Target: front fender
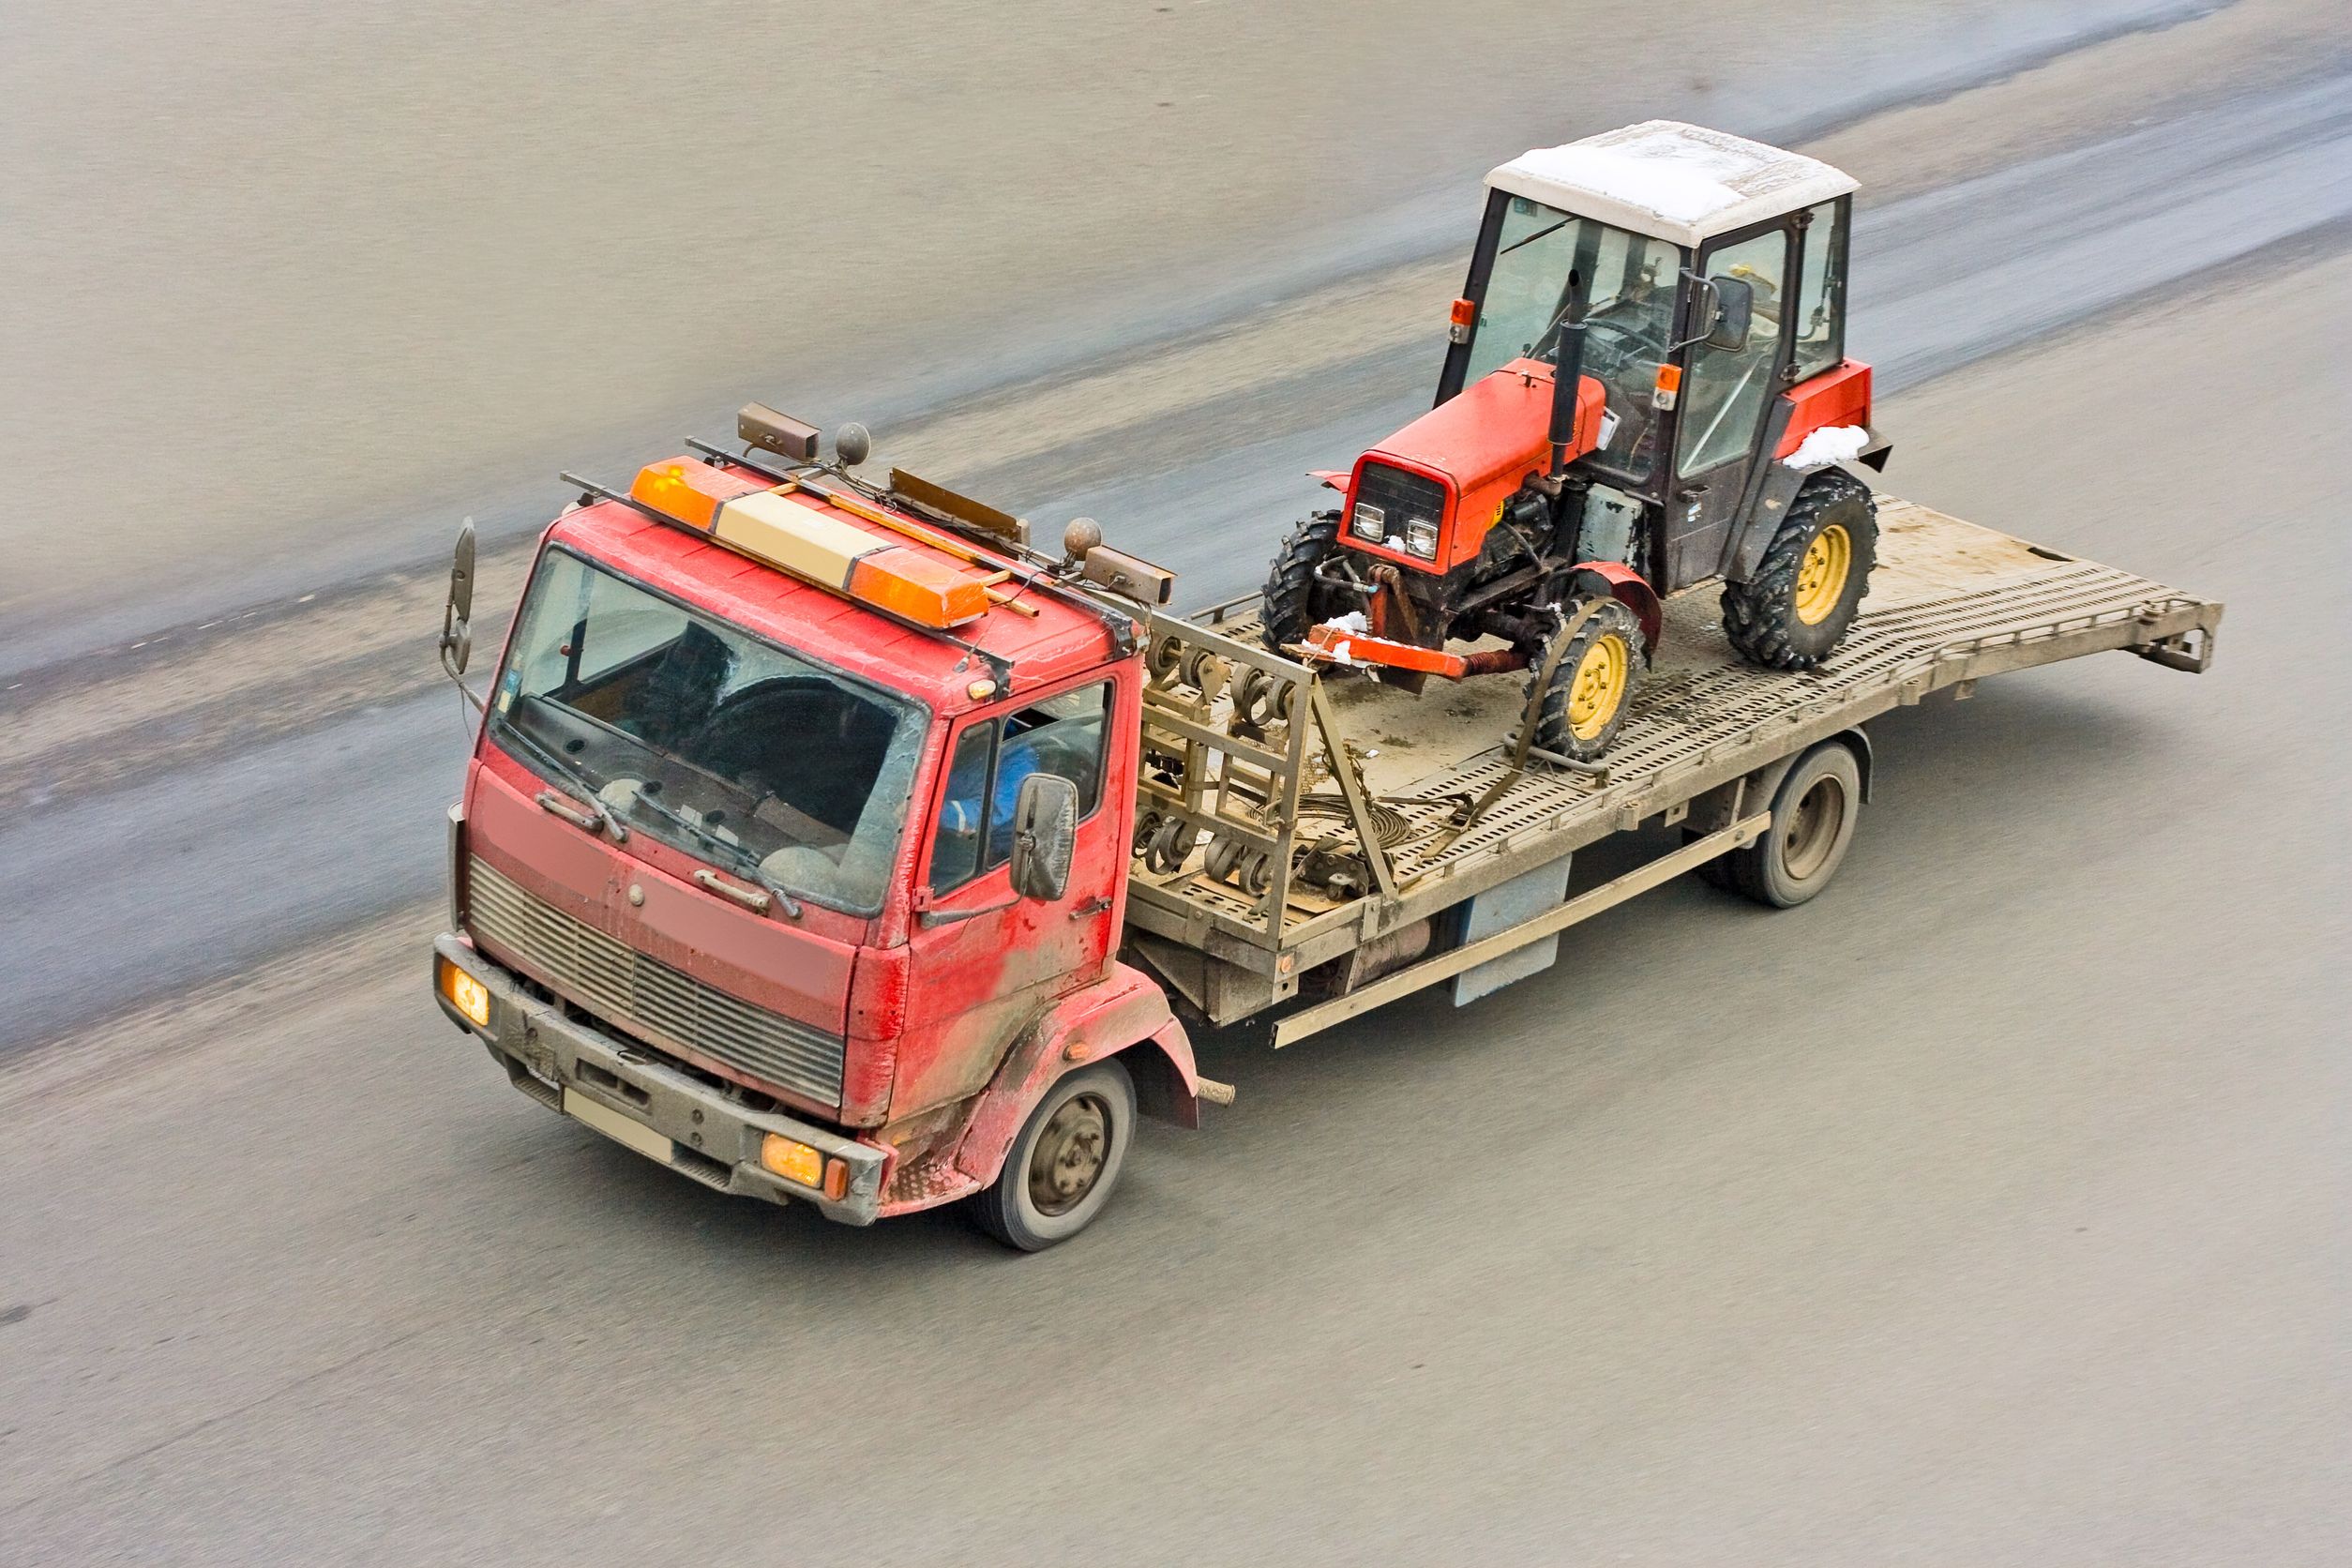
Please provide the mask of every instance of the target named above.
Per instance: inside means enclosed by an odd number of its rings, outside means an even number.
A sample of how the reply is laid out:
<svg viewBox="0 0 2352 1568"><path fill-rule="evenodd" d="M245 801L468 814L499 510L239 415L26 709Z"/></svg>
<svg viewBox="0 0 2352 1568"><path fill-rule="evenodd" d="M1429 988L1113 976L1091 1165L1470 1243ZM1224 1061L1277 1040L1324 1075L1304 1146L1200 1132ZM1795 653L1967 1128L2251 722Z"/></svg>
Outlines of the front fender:
<svg viewBox="0 0 2352 1568"><path fill-rule="evenodd" d="M1104 979L1060 1000L1028 1031L1009 1053L974 1108L957 1149L955 1166L967 1176L980 1182L993 1180L1031 1108L1063 1074L1137 1047L1150 1047L1162 1062L1134 1063L1139 1105L1187 1125L1198 1125L1199 1079L1188 1038L1158 987L1141 972L1115 961ZM1153 1107L1155 1092L1165 1104ZM1162 1073L1156 1083L1146 1075Z"/></svg>

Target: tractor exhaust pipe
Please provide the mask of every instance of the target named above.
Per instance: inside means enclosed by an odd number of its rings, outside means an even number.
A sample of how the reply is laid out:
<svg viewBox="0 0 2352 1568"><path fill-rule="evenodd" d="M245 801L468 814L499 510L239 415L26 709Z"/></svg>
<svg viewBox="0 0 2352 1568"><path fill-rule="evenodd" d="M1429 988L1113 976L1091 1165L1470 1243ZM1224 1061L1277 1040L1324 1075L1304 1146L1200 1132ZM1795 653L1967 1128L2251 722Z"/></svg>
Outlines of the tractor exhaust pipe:
<svg viewBox="0 0 2352 1568"><path fill-rule="evenodd" d="M1585 341L1587 289L1579 272L1571 271L1568 287L1568 298L1558 337L1548 436L1551 447L1550 476L1557 481L1566 471L1575 439L1575 428Z"/></svg>

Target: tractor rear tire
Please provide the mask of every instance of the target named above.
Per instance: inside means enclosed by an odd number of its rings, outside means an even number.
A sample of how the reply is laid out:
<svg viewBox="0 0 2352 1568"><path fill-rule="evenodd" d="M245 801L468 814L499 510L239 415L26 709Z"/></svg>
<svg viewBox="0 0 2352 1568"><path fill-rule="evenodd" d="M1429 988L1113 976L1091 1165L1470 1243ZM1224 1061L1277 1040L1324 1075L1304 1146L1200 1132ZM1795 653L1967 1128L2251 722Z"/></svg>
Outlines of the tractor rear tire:
<svg viewBox="0 0 2352 1568"><path fill-rule="evenodd" d="M1834 650L1850 626L1875 564L1876 503L1867 486L1841 469L1818 470L1803 482L1748 581L1725 584L1721 599L1725 634L1736 651L1750 662L1770 670L1814 670Z"/></svg>
<svg viewBox="0 0 2352 1568"><path fill-rule="evenodd" d="M1613 741L1630 711L1641 669L1642 636L1635 613L1619 599L1602 599L1577 628L1551 671L1537 712L1535 747L1584 762L1599 759ZM1545 672L1540 657L1526 687L1531 699Z"/></svg>
<svg viewBox="0 0 2352 1568"><path fill-rule="evenodd" d="M1721 868L1706 880L1771 908L1788 909L1807 901L1823 890L1837 871L1849 846L1862 805L1861 771L1853 750L1833 740L1817 746L1799 759L1782 778L1771 806L1771 824L1755 842L1709 862L1703 869Z"/></svg>
<svg viewBox="0 0 2352 1568"><path fill-rule="evenodd" d="M1336 509L1313 513L1294 526L1273 563L1262 595L1261 638L1271 651L1283 654L1286 644L1304 643L1311 627L1330 615L1330 592L1314 576L1319 566L1337 550L1341 516Z"/></svg>

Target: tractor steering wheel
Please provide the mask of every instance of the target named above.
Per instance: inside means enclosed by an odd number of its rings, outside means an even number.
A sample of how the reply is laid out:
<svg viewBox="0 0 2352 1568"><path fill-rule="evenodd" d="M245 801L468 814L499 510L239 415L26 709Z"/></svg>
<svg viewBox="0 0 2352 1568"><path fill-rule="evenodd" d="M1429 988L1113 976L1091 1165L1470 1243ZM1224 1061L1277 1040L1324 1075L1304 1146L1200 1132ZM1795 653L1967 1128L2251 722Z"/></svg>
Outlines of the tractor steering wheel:
<svg viewBox="0 0 2352 1568"><path fill-rule="evenodd" d="M1588 319L1584 325L1588 333L1605 330L1623 339L1622 345L1614 351L1621 366L1623 362L1636 358L1646 358L1653 365L1662 362L1666 356L1664 345L1637 327L1625 323L1606 318Z"/></svg>

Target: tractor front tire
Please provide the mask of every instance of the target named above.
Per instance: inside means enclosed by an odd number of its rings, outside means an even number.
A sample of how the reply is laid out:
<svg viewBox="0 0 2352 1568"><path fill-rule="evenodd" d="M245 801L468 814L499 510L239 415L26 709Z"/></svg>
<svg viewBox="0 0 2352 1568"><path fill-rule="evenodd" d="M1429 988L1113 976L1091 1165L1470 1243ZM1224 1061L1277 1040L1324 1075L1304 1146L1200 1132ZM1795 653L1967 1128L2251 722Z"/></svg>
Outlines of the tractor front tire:
<svg viewBox="0 0 2352 1568"><path fill-rule="evenodd" d="M1638 622L1629 608L1614 598L1600 600L1576 628L1547 677L1540 658L1527 686L1530 700L1534 698L1538 683L1544 683L1533 744L1537 748L1581 761L1598 760L1613 741L1629 712L1641 668L1642 639Z"/></svg>
<svg viewBox="0 0 2352 1568"><path fill-rule="evenodd" d="M1875 502L1867 486L1841 469L1819 470L1805 480L1781 521L1751 578L1744 583L1726 583L1721 599L1725 633L1734 649L1748 661L1770 670L1814 670L1834 650L1849 627L1875 563L1877 529Z"/></svg>
<svg viewBox="0 0 2352 1568"><path fill-rule="evenodd" d="M1330 593L1314 576L1319 566L1336 551L1341 518L1337 510L1313 513L1294 526L1273 563L1262 595L1261 638L1268 649L1284 653L1287 644L1304 643L1311 627L1328 616Z"/></svg>

